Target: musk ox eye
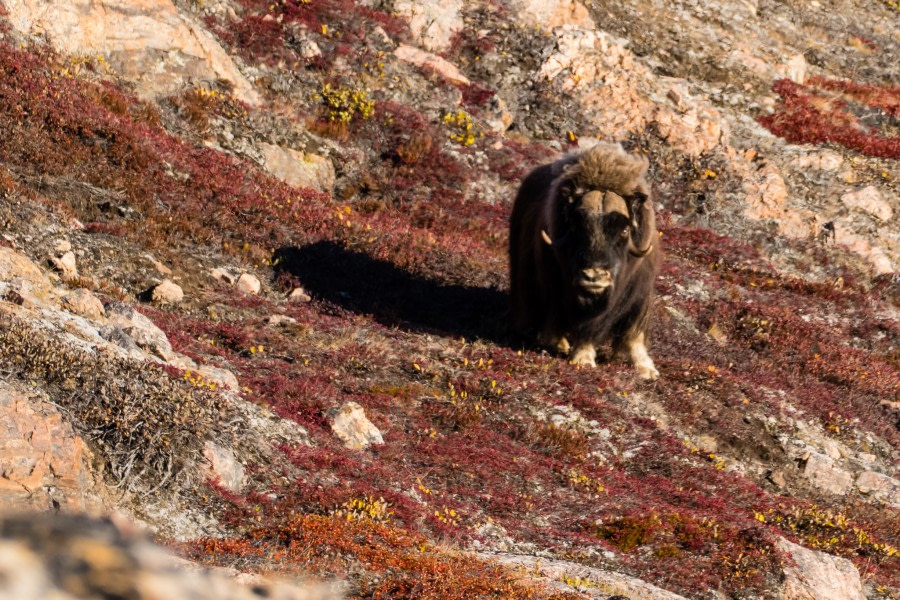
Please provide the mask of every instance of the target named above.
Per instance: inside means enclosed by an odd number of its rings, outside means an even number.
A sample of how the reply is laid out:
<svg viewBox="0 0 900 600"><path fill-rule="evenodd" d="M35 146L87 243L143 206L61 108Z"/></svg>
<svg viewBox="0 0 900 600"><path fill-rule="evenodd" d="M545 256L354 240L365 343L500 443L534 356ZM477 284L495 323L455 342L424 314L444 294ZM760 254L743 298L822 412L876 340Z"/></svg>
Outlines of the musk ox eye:
<svg viewBox="0 0 900 600"><path fill-rule="evenodd" d="M630 232L628 227L626 227L620 232L620 236L623 238L627 238L628 237Z"/></svg>

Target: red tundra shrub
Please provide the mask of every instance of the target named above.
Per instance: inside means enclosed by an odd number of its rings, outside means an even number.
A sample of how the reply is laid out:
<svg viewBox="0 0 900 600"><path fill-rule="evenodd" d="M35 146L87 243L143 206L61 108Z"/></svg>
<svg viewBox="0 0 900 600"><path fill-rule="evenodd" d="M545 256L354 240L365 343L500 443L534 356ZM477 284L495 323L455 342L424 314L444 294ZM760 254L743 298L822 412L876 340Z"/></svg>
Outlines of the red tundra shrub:
<svg viewBox="0 0 900 600"><path fill-rule="evenodd" d="M782 101L773 114L760 117L759 122L773 133L793 143L835 143L867 155L886 158L900 158L900 137L883 135L874 127L865 125L851 112L849 103L854 102L877 109L890 116L896 117L900 100L900 87L880 88L876 86L862 86L857 84L813 78L806 84L799 84L787 79L782 79L775 82L773 90L781 96Z"/></svg>

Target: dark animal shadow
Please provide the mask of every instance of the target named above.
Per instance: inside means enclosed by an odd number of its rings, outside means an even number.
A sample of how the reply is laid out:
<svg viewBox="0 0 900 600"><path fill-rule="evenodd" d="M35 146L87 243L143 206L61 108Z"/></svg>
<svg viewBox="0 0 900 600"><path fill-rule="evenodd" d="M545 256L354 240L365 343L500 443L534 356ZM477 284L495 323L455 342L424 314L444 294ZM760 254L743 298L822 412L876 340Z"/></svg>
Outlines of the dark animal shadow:
<svg viewBox="0 0 900 600"><path fill-rule="evenodd" d="M506 293L493 288L446 284L409 273L392 264L346 248L331 241L320 241L304 247L284 247L275 252L276 273L282 272L295 276L312 296L352 311L370 315L379 323L408 330L440 334L453 337L480 338L504 345L509 345L507 326L508 297Z"/></svg>

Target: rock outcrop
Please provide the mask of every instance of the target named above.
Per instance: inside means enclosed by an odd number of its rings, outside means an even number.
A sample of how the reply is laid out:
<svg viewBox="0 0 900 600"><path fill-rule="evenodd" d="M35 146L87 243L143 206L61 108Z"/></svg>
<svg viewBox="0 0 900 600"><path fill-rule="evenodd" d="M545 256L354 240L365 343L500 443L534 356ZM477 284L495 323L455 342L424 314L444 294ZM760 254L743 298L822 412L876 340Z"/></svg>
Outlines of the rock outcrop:
<svg viewBox="0 0 900 600"><path fill-rule="evenodd" d="M170 0L117 0L57 2L50 0L3 0L10 22L21 32L32 35L43 35L61 52L74 56L102 56L123 77L136 83L138 91L143 97L153 98L173 93L191 82L223 79L232 83L236 97L251 104L259 104L259 97L248 80L240 71L232 59L209 33L178 10Z"/></svg>

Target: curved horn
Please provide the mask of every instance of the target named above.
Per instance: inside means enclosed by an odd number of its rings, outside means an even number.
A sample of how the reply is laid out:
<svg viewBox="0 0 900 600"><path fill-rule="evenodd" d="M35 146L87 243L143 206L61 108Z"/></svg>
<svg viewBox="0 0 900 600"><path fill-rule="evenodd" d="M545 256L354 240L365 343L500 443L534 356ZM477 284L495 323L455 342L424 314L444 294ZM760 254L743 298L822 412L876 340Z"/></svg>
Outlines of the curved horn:
<svg viewBox="0 0 900 600"><path fill-rule="evenodd" d="M543 240L547 245L551 246L553 245L553 241L550 237L546 230L542 229L541 230L541 236Z"/></svg>
<svg viewBox="0 0 900 600"><path fill-rule="evenodd" d="M627 244L627 248L630 254L635 257L640 258L644 257L652 251L653 247L652 241L645 248L641 249L637 248L634 243L630 235L629 236Z"/></svg>
<svg viewBox="0 0 900 600"><path fill-rule="evenodd" d="M635 218L638 211L641 217L640 221L641 239L635 241L632 236L639 229L637 217L632 220L631 231L628 238L627 249L631 255L640 258L649 254L653 249L656 234L655 221L655 215L652 206L645 196L641 202L640 209L635 211Z"/></svg>

